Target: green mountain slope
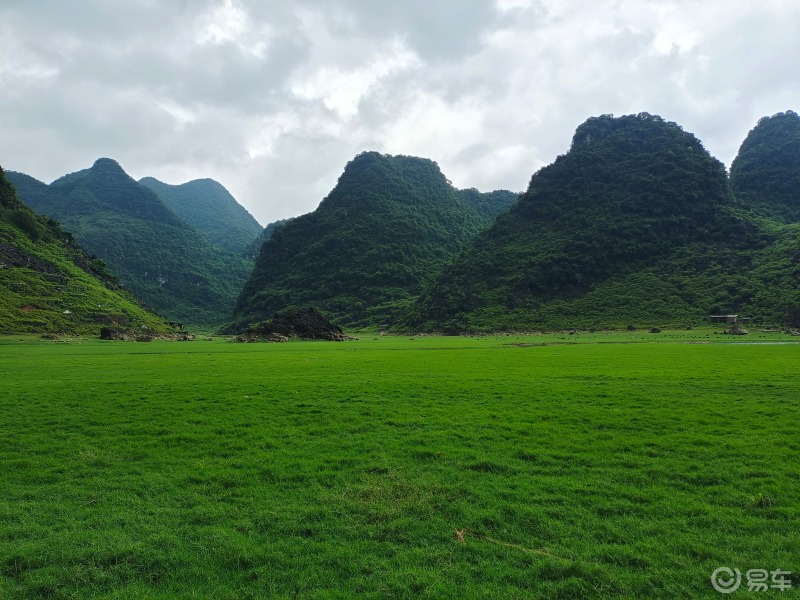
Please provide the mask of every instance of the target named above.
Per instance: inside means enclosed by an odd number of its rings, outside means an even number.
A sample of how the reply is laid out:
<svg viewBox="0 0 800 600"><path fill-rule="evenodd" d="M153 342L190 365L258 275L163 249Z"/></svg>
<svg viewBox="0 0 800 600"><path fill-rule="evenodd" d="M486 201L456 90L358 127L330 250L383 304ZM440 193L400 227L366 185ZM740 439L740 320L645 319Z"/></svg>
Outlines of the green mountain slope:
<svg viewBox="0 0 800 600"><path fill-rule="evenodd" d="M112 325L128 328L146 327L154 331L164 331L168 329L163 319L145 310L127 291L123 290L101 261L87 254L56 221L35 214L17 198L14 189L0 167L0 333L53 333L98 334L101 327Z"/></svg>
<svg viewBox="0 0 800 600"><path fill-rule="evenodd" d="M461 199L432 160L405 156L390 156L368 152L356 156L346 167L336 186L314 212L298 217L279 228L262 246L255 268L238 301L231 330L242 329L248 324L266 319L287 306L313 304L341 325L360 325L379 321L420 291L424 279L430 277L488 222Z"/></svg>
<svg viewBox="0 0 800 600"><path fill-rule="evenodd" d="M740 216L722 164L710 156L697 139L674 124L647 113L616 118L609 116L591 118L576 130L570 151L534 175L527 192L450 266L399 321L405 327L452 330L616 326L628 324L680 324L702 319L711 312L751 310L766 318L787 309L757 299L757 270L764 267L767 248L780 237L790 245L791 233L757 225Z"/></svg>
<svg viewBox="0 0 800 600"><path fill-rule="evenodd" d="M519 198L519 194L506 190L496 190L491 192L483 193L473 187L468 189L458 190L459 195L469 204L482 216L490 221L493 220L500 214L507 211Z"/></svg>
<svg viewBox="0 0 800 600"><path fill-rule="evenodd" d="M760 119L754 130L750 131L731 166L730 177L731 186L737 197L746 203L748 207L761 214L785 222L800 222L800 115L791 111Z"/></svg>
<svg viewBox="0 0 800 600"><path fill-rule="evenodd" d="M800 224L793 224L782 227L776 227L772 234L770 244L760 251L754 254L752 269L747 273L747 280L744 286L748 293L749 303L745 308L766 321L788 325L800 329Z"/></svg>
<svg viewBox="0 0 800 600"><path fill-rule="evenodd" d="M234 254L240 254L262 233L262 227L248 211L235 200L225 187L211 179L201 179L178 185L170 185L151 177L145 177L138 182L155 192L167 207L186 223L202 234L214 244Z"/></svg>
<svg viewBox="0 0 800 600"><path fill-rule="evenodd" d="M202 236L182 221L160 201L157 195L128 176L117 163L109 159L100 159L89 169L65 176L48 185L22 174L9 173L9 177L16 186L20 197L34 209L58 220L71 230L79 242L89 251L102 258L130 291L171 319L198 326L214 326L228 317L236 296L247 276L250 265L247 261L213 246Z"/></svg>
<svg viewBox="0 0 800 600"><path fill-rule="evenodd" d="M293 220L294 217L280 220L270 223L260 232L259 236L248 245L242 253L243 257L254 260L257 257L264 242L271 238L276 229L288 223Z"/></svg>

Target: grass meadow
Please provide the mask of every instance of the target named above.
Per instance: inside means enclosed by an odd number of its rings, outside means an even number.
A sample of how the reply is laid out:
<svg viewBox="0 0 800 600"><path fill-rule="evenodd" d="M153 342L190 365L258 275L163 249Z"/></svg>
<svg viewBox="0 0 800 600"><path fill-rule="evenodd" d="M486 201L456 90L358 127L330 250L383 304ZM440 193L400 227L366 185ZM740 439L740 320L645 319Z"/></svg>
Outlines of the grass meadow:
<svg viewBox="0 0 800 600"><path fill-rule="evenodd" d="M755 595L796 598L800 584L800 369L800 345L778 334L757 334L741 339L694 331L515 337L380 337L369 334L345 343L234 344L224 340L136 343L5 338L0 341L0 598L396 598L663 598L718 597L708 578L717 567L792 571L793 590Z"/></svg>

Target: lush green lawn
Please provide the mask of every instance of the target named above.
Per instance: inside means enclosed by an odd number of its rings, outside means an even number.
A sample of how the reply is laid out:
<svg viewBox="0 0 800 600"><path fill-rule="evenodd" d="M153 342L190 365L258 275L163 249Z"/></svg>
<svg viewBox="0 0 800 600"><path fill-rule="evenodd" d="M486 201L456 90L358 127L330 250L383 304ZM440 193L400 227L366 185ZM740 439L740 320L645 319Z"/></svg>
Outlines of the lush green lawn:
<svg viewBox="0 0 800 600"><path fill-rule="evenodd" d="M729 338L708 333L684 332L654 336L644 333L508 338L372 338L343 343L234 344L222 341L128 343L91 341L60 343L33 340L0 342L0 598L76 598L449 597L714 597L708 576L718 566L792 570L794 590L776 596L795 596L800 585L800 409L800 344L686 343ZM747 340L782 339L767 333Z"/></svg>

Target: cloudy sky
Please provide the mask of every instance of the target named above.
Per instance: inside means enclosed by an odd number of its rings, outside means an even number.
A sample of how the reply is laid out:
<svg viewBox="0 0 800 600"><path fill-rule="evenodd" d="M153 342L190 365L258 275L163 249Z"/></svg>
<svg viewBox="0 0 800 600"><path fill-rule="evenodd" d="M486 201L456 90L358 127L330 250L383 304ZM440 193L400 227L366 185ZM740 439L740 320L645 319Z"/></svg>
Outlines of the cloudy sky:
<svg viewBox="0 0 800 600"><path fill-rule="evenodd" d="M0 165L49 182L63 174L88 167L100 156L115 158L132 177L153 176L172 184L208 176L221 182L262 223L311 211L334 185L346 162L365 149L434 159L457 187L524 190L533 172L567 150L574 129L590 115L651 112L677 122L700 138L712 154L729 165L745 135L760 117L800 106L800 2L793 0L81 0L0 0Z"/></svg>

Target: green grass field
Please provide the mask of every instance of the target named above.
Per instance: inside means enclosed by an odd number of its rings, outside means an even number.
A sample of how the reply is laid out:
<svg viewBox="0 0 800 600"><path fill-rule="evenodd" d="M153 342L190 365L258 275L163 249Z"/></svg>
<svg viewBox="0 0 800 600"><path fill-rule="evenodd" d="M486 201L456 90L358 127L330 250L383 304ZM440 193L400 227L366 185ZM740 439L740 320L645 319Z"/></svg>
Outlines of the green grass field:
<svg viewBox="0 0 800 600"><path fill-rule="evenodd" d="M368 336L346 343L235 344L223 341L129 343L76 340L65 343L29 339L0 339L0 598L269 598L273 597L628 598L717 597L708 578L717 567L792 571L793 590L755 595L795 598L800 587L800 409L800 345L776 334L754 334L744 339L694 332L415 339ZM749 596L745 586L734 597Z"/></svg>

